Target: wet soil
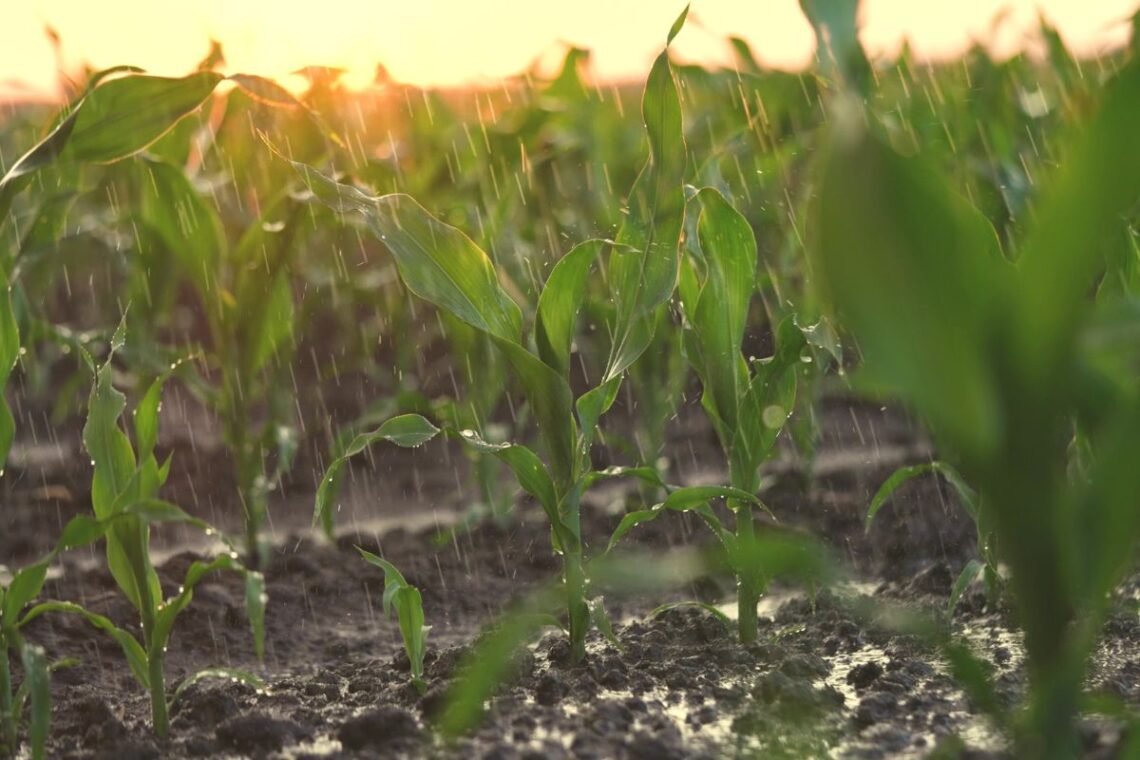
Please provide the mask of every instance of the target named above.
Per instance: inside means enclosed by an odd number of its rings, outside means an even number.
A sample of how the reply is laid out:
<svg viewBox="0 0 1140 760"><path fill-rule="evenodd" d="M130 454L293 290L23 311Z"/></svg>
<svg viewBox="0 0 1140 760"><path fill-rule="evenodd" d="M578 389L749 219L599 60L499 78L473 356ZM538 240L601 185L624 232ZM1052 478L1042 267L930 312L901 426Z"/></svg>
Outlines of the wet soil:
<svg viewBox="0 0 1140 760"><path fill-rule="evenodd" d="M691 605L651 614L661 603L692 600L721 605L732 600L732 579L712 572L649 597L607 598L618 646L592 633L586 663L572 665L564 635L552 627L521 650L474 732L450 745L433 733L449 685L462 674L474 642L505 608L557 577L558 567L538 508L524 501L510 524L485 523L451 535L446 529L464 513L464 456L446 443L407 452L389 448L353 469L339 516L340 534L333 542L307 531L319 452L303 455L298 474L275 494L272 557L266 573L269 598L266 658L258 664L244 614L244 591L238 578L221 574L204 581L176 625L167 656L168 686L205 667L241 668L258 674L262 688L215 678L188 687L173 708L170 738L151 737L147 703L116 646L76 617L44 615L25 630L53 658L75 658L53 675L52 757L457 757L513 758L850 757L1002 756L1002 741L952 680L937 653L916 640L884 629L862 611L869 604L943 611L954 577L974 554L974 532L948 488L932 477L911 482L865 533L862 520L871 493L898 466L930 457L927 439L898 411L837 399L826 403L821 449L810 467L790 453L772 466L764 498L783 526L809 530L827 543L847 570L847 579L830 589L808 591L776 584L762 603L759 641L743 647L723 619ZM75 440L20 441L6 485L0 563L15 567L47 548L67 517L87 508L86 477ZM178 454L169 497L226 527L234 527L225 454L209 441L208 421L200 421L197 440L166 440ZM1019 639L1007 610L989 607L979 588L968 591L953 624L996 669L1001 698L1014 702L1024 690ZM358 559L355 545L383 554L422 592L429 632L425 690L413 688L397 624L382 613L383 574ZM1131 586L1123 590L1091 677L1092 687L1140 703L1139 628ZM75 600L129 628L132 612L93 550L71 554L53 572L44 596ZM682 413L670 432L671 481L683 483L716 482L720 477L712 436L696 414ZM667 563L683 548L709 542L700 522L672 513L632 531L626 544ZM638 489L616 481L587 498L582 528L589 546L599 551ZM186 568L210 546L181 529L156 530L163 585L173 591ZM1088 726L1088 757L1110 757L1119 738L1110 724Z"/></svg>

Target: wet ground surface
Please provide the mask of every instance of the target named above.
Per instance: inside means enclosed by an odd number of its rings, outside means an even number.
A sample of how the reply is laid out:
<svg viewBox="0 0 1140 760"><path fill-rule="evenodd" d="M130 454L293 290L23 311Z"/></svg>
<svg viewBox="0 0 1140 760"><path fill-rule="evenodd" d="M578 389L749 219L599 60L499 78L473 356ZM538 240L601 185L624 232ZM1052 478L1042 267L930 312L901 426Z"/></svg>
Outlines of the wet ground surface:
<svg viewBox="0 0 1140 760"><path fill-rule="evenodd" d="M176 626L167 656L169 686L203 667L234 667L256 672L264 686L209 679L187 688L173 708L171 738L159 742L149 735L147 702L114 644L76 617L45 616L28 627L26 635L56 658L74 657L77 663L54 673L52 757L316 757L659 758L682 757L926 757L939 748L952 757L1001 755L1002 742L952 680L938 654L917 640L885 630L866 609L905 608L941 614L958 571L973 555L974 533L945 486L932 479L916 480L863 532L863 517L870 495L896 466L929 457L928 443L899 413L835 401L810 478L791 457L775 464L765 498L783 525L807 529L824 539L847 570L845 582L815 593L778 584L762 602L759 641L741 646L732 627L703 608L681 607L650 615L660 603L693 600L716 604L731 600L732 578L712 573L648 597L608 599L618 646L592 633L586 663L571 665L564 635L551 627L513 658L513 673L488 703L479 728L451 745L433 733L449 685L463 672L473 643L504 608L557 577L558 566L537 508L523 502L517 519L507 525L486 524L452 535L441 529L462 515L463 457L444 444L407 452L388 448L353 470L334 542L306 531L313 498L303 475L284 485L274 504L275 548L266 575L269 595L267 652L263 664L255 659L239 579L221 574L203 583ZM0 543L0 562L16 566L44 549L67 516L86 507L85 477L67 443L24 443L17 450ZM396 623L382 614L383 573L357 558L358 545L391 559L422 592L429 631L425 690L412 687ZM968 591L953 624L995 668L1000 696L1013 704L1023 691L1019 640L1006 610L990 608L979 588ZM1134 704L1140 700L1139 628L1130 585L1109 625L1090 684ZM71 555L45 588L45 596L76 600L128 627L132 612L93 551ZM172 478L171 489L187 504L226 525L224 455L203 447ZM698 521L672 514L631 532L626 544L664 563L709 539ZM707 430L682 418L668 448L675 483L716 481L716 453ZM619 519L613 511L638 492L628 483L596 492L586 502L583 530L589 545L598 552ZM159 574L170 591L207 544L165 527L154 539L164 558ZM1089 726L1088 756L1111 757L1116 736L1108 726ZM956 735L973 754L959 751Z"/></svg>

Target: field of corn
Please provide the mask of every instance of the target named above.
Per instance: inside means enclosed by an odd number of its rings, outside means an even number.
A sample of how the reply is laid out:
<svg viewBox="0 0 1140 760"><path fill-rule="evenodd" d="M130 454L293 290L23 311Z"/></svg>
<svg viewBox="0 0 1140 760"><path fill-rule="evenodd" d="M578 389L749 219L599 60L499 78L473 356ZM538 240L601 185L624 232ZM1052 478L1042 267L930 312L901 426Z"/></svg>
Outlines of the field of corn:
<svg viewBox="0 0 1140 760"><path fill-rule="evenodd" d="M459 758L887 757L1140 758L1140 12L1129 50L1078 61L1044 21L1039 55L995 60L980 45L953 63L869 59L856 39L856 2L801 2L820 44L814 69L798 74L764 68L739 38L730 69L682 65L668 50L687 18L677 17L644 83L592 85L587 50L569 48L555 77L528 74L483 91L424 91L383 77L368 92L347 92L336 70L310 67L300 96L258 75L230 73L218 46L185 78L159 78L127 66L85 73L65 107L11 106L0 120L0 462L0 757L428 757Z"/></svg>

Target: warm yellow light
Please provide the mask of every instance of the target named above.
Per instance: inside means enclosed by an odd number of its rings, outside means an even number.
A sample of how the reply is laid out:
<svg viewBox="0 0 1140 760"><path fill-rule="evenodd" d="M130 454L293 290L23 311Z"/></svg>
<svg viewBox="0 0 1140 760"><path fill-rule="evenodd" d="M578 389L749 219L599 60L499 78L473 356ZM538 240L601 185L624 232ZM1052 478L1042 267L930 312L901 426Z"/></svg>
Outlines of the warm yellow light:
<svg viewBox="0 0 1140 760"><path fill-rule="evenodd" d="M127 62L164 74L184 74L206 53L211 37L223 42L229 71L245 71L283 78L304 64L344 67L349 86L368 86L380 61L400 81L431 85L454 85L483 82L518 73L562 40L594 50L593 72L602 79L641 77L682 3L665 0L549 0L323 0L306 4L276 0L204 0L183 4L137 0L36 0L7 3L0 53L0 92L55 92L57 63L43 27L50 24L61 35L65 65L73 68L85 60L98 68ZM1129 26L1123 21L1138 9L1137 0L1012 0L1001 5L987 0L956 0L950 3L909 0L865 0L863 39L871 51L894 52L906 35L921 54L944 56L958 52L973 39L991 40L998 52L1007 53L1021 46L1034 28L1038 6L1061 29L1069 45L1088 54L1126 40ZM732 33L748 39L763 62L788 67L803 65L811 58L812 37L795 0L694 0L693 21L676 42L677 53L692 60L722 63L729 59L725 37ZM998 8L1008 7L1006 19L994 35L989 31Z"/></svg>

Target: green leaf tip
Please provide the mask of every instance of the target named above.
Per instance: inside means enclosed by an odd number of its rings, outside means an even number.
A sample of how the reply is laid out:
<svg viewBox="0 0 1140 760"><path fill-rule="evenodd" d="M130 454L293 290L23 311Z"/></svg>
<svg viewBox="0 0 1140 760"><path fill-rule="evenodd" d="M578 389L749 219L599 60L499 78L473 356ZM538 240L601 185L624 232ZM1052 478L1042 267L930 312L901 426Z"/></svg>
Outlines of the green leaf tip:
<svg viewBox="0 0 1140 760"><path fill-rule="evenodd" d="M686 4L685 8L680 13L670 28L667 38L666 45L670 45L674 39L679 33L683 27L687 18L690 8L690 4Z"/></svg>

